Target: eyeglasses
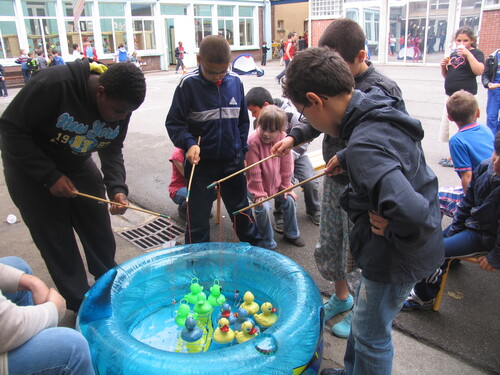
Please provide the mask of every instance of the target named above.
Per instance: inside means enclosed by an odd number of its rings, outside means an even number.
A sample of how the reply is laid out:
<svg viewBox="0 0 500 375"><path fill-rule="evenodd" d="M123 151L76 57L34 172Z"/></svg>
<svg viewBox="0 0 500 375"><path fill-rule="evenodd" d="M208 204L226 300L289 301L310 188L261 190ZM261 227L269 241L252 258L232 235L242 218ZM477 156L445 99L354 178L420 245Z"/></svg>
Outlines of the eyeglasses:
<svg viewBox="0 0 500 375"><path fill-rule="evenodd" d="M304 105L301 112L300 113L298 120L298 122L306 124L310 124L309 123L307 119L304 115L304 111L306 107L306 105ZM328 100L328 97L324 96L325 95L315 94L319 97L324 100Z"/></svg>

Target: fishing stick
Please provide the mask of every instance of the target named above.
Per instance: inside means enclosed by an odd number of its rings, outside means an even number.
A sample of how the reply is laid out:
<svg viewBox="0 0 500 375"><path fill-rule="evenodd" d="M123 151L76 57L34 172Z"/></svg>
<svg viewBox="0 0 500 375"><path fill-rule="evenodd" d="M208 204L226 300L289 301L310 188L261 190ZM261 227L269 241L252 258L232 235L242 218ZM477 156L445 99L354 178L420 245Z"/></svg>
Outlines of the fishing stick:
<svg viewBox="0 0 500 375"><path fill-rule="evenodd" d="M94 196L83 193L76 191L74 191L75 194L84 197L88 198L102 202L127 208L130 209L139 211L153 215L169 219L171 219L171 217L167 215L162 214L132 206L126 205L120 203L107 200Z"/></svg>
<svg viewBox="0 0 500 375"><path fill-rule="evenodd" d="M244 168L232 174L212 183L212 184L208 185L207 188L208 189L214 188L216 185L221 183L239 174L244 172L253 167L264 162L265 161L275 157L279 156L279 153L275 153ZM292 148L295 148L299 147L301 146L312 141L312 139L305 142L303 142Z"/></svg>
<svg viewBox="0 0 500 375"><path fill-rule="evenodd" d="M237 211L233 212L233 215L235 215L252 208L256 206L272 199L280 195L292 190L297 187L317 178L324 176L327 173L324 171L320 173L307 179L302 181L297 184L283 190L261 201L257 202Z"/></svg>
<svg viewBox="0 0 500 375"><path fill-rule="evenodd" d="M197 164L195 164L193 163L191 172L188 184L186 199L186 203L190 202L189 201L190 192L191 188L192 180L194 175L194 171ZM201 138L201 136L198 136L198 143L197 141L198 146L200 146Z"/></svg>

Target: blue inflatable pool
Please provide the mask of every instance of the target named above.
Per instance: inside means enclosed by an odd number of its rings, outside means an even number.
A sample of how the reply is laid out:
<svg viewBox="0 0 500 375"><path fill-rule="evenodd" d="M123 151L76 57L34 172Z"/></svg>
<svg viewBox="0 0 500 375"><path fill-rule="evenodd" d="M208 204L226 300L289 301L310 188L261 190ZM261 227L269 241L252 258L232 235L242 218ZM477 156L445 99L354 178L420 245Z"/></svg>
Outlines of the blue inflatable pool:
<svg viewBox="0 0 500 375"><path fill-rule="evenodd" d="M165 249L143 255L114 268L101 277L86 295L78 315L77 326L89 343L96 373L137 375L172 374L222 375L227 374L314 374L318 372L322 356L323 309L320 293L314 281L298 264L286 257L275 252L241 243L203 243ZM253 292L256 303L270 302L277 310L278 318L275 324L268 328L261 329L261 333L254 338L241 344L221 345L211 339L211 335L217 326L214 315L218 313L217 307L213 312L214 316L206 318L203 339L195 343L186 343L180 338L181 328L175 324L176 313L183 298L189 291L193 278L197 278L209 296L211 287L217 279L222 287L222 292L236 311L246 290Z"/></svg>

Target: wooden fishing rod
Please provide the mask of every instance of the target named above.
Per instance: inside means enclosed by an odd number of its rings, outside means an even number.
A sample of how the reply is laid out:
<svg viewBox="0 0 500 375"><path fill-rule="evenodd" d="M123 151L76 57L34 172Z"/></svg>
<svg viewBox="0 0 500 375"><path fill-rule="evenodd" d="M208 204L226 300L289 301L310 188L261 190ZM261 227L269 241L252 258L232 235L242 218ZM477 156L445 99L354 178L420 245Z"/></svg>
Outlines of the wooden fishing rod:
<svg viewBox="0 0 500 375"><path fill-rule="evenodd" d="M209 189L213 188L217 185L235 176L248 170L253 167L266 161L272 158L279 156L279 154L275 153L244 168L232 174L212 183L206 187ZM305 142L303 142L293 147L293 149L301 146L312 141L312 139Z"/></svg>
<svg viewBox="0 0 500 375"><path fill-rule="evenodd" d="M233 215L235 215L252 208L256 206L272 199L287 192L292 190L297 187L302 185L310 181L323 176L327 173L326 172L322 172L318 174L300 182L297 184L283 190L261 201L257 202L237 211L233 212Z"/></svg>
<svg viewBox="0 0 500 375"><path fill-rule="evenodd" d="M122 204L120 203L111 201L94 196L83 193L76 191L73 192L77 195L102 202L134 210L142 212L161 217L169 219L171 219L171 217L167 215L162 214L147 210L140 208Z"/></svg>
<svg viewBox="0 0 500 375"><path fill-rule="evenodd" d="M192 181L194 174L195 168L197 164L195 164L193 163L191 171L187 189L186 202L187 203L189 202L189 198L190 194ZM198 146L200 146L201 138L201 136L198 136L198 143L197 141Z"/></svg>

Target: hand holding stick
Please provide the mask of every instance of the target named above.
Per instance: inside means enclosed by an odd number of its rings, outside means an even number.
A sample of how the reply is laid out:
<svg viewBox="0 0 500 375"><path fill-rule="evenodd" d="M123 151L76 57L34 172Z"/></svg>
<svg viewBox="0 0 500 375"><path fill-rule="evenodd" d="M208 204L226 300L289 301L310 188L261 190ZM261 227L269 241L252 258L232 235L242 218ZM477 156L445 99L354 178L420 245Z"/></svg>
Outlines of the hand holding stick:
<svg viewBox="0 0 500 375"><path fill-rule="evenodd" d="M142 212L161 217L169 219L171 219L171 217L167 215L162 214L132 206L126 205L120 203L107 200L94 196L83 193L77 191L73 191L76 195L88 198L113 205L115 205Z"/></svg>
<svg viewBox="0 0 500 375"><path fill-rule="evenodd" d="M191 187L192 181L194 175L194 171L197 164L193 164L192 167L188 184L187 191L186 199L186 203L188 203L190 194ZM198 136L198 141L197 143L199 148L201 140L201 136Z"/></svg>

